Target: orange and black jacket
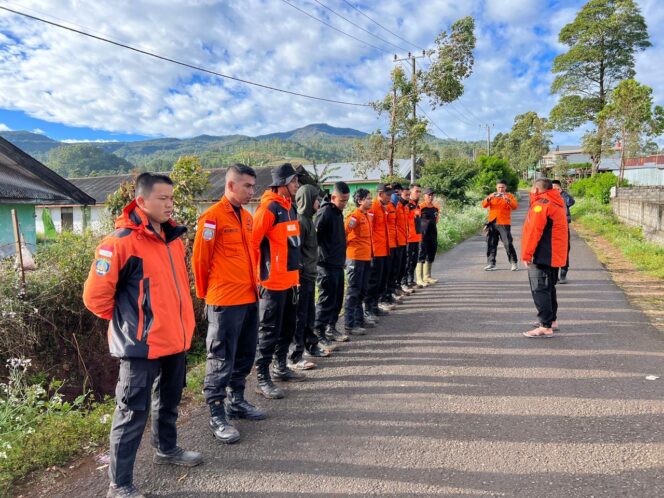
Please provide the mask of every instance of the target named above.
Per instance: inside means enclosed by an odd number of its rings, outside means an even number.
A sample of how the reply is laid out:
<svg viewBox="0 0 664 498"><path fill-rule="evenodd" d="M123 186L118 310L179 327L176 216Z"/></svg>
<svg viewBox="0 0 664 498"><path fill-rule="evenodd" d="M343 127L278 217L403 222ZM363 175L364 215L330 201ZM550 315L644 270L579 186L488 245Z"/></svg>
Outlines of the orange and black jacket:
<svg viewBox="0 0 664 498"><path fill-rule="evenodd" d="M425 202L420 205L421 218L422 236L423 239L437 239L437 224L439 217L439 208L432 203Z"/></svg>
<svg viewBox="0 0 664 498"><path fill-rule="evenodd" d="M409 223L408 238L408 243L417 243L421 242L422 238L421 215L421 210L417 202L411 199L408 204L408 219Z"/></svg>
<svg viewBox="0 0 664 498"><path fill-rule="evenodd" d="M377 196L372 202L372 206L368 214L370 218L372 230L373 257L383 257L389 255L389 245L387 223L387 217L386 206L381 203Z"/></svg>
<svg viewBox="0 0 664 498"><path fill-rule="evenodd" d="M388 202L385 206L386 210L386 221L388 236L389 249L397 248L397 214L395 206L392 202Z"/></svg>
<svg viewBox="0 0 664 498"><path fill-rule="evenodd" d="M252 238L252 244L259 269L258 274L261 287L271 290L285 290L299 285L299 272L301 264L300 245L300 229L296 210L291 201L274 192L267 190L262 196L260 205L255 213Z"/></svg>
<svg viewBox="0 0 664 498"><path fill-rule="evenodd" d="M403 246L407 245L408 239L408 201L404 200L403 198L399 197L396 206L396 213L397 217L396 221L397 235L397 246Z"/></svg>
<svg viewBox="0 0 664 498"><path fill-rule="evenodd" d="M204 212L199 219L194 243L192 263L197 296L204 299L207 305L222 306L229 306L253 303L257 301L257 280L255 276L256 265L252 245L252 229L253 221L250 213L243 208L235 209L224 195L221 200Z"/></svg>
<svg viewBox="0 0 664 498"><path fill-rule="evenodd" d="M503 197L499 197L494 194L490 195L482 201L482 208L489 208L488 221L490 222L494 222L499 225L511 225L511 212L518 208L518 202L512 194L506 192Z"/></svg>
<svg viewBox="0 0 664 498"><path fill-rule="evenodd" d="M568 244L568 225L566 215L565 203L558 190L552 189L532 196L530 208L523 226L521 255L522 261L530 261L535 264L556 267L562 267L566 265Z"/></svg>
<svg viewBox="0 0 664 498"><path fill-rule="evenodd" d="M192 300L186 266L184 245L179 237L187 231L170 220L162 225L162 236L158 235L152 228L145 215L133 200L115 222L116 231L103 239L95 252L95 258L84 286L83 299L87 308L101 318L109 320L108 338L111 355L120 358L143 358L154 359L186 351L190 346L195 324Z"/></svg>
<svg viewBox="0 0 664 498"><path fill-rule="evenodd" d="M362 261L370 261L372 257L372 229L370 219L367 213L364 213L358 208L347 217L345 223L345 229L347 244L346 253L347 259Z"/></svg>

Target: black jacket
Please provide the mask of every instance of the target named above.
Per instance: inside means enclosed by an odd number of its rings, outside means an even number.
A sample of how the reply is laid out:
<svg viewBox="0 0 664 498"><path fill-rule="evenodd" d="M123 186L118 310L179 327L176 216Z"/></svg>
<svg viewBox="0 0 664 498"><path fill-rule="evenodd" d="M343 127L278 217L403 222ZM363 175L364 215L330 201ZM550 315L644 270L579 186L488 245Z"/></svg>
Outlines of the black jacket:
<svg viewBox="0 0 664 498"><path fill-rule="evenodd" d="M323 203L315 218L315 223L317 231L318 245L318 265L325 268L344 268L346 256L346 238L344 224L343 213L336 206L326 199Z"/></svg>
<svg viewBox="0 0 664 498"><path fill-rule="evenodd" d="M318 188L311 185L303 185L297 192L295 197L297 205L298 216L298 220L300 224L301 254L302 267L300 271L300 278L315 281L317 272L318 248L316 230L313 220L314 210L314 205L319 192Z"/></svg>

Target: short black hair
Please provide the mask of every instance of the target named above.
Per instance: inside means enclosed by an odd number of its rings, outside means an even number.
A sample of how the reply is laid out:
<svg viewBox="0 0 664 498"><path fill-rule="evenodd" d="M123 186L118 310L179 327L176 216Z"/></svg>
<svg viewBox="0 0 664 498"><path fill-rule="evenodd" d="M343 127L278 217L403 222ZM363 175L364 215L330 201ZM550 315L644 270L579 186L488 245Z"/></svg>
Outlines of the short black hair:
<svg viewBox="0 0 664 498"><path fill-rule="evenodd" d="M234 163L229 166L227 170L227 174L232 171L238 174L251 176L255 179L257 176L255 171L252 167L239 163Z"/></svg>
<svg viewBox="0 0 664 498"><path fill-rule="evenodd" d="M508 186L507 185L507 181L504 179L499 179L496 183L496 185L501 184Z"/></svg>
<svg viewBox="0 0 664 498"><path fill-rule="evenodd" d="M336 192L342 194L349 194L350 190L348 186L345 182L341 181L334 183L333 190L333 192Z"/></svg>
<svg viewBox="0 0 664 498"><path fill-rule="evenodd" d="M135 181L135 195L136 197L140 196L145 197L151 193L156 183L163 183L173 186L173 181L168 176L161 174L157 174L146 172L140 174Z"/></svg>
<svg viewBox="0 0 664 498"><path fill-rule="evenodd" d="M417 183L412 183L409 185L409 189L411 189L417 187L421 188L421 185Z"/></svg>
<svg viewBox="0 0 664 498"><path fill-rule="evenodd" d="M554 185L558 185L562 186L561 181L557 179L555 179L550 182Z"/></svg>
<svg viewBox="0 0 664 498"><path fill-rule="evenodd" d="M537 179L534 183L534 185L539 187L546 191L551 189L553 188L551 179L546 178L539 178L541 179Z"/></svg>
<svg viewBox="0 0 664 498"><path fill-rule="evenodd" d="M353 196L354 202L358 207L360 206L361 202L365 200L368 195L371 194L369 190L362 188L358 188L360 189L357 189Z"/></svg>

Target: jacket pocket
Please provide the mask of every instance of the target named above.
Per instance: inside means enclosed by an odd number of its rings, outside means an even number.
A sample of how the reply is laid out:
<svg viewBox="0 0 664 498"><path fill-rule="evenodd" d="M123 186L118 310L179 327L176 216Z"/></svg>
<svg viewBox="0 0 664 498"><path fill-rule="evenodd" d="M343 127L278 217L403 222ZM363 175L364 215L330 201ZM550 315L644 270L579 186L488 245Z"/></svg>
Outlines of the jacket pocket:
<svg viewBox="0 0 664 498"><path fill-rule="evenodd" d="M143 360L134 361L122 360L120 366L118 382L116 386L116 403L119 409L123 410L140 411L147 411L150 397L150 390L147 385L148 373L146 369L146 362Z"/></svg>
<svg viewBox="0 0 664 498"><path fill-rule="evenodd" d="M137 340L146 343L147 341L148 335L153 323L154 317L151 305L151 297L150 278L144 278L142 281L142 290L141 309L143 317L141 330L138 331L140 335Z"/></svg>

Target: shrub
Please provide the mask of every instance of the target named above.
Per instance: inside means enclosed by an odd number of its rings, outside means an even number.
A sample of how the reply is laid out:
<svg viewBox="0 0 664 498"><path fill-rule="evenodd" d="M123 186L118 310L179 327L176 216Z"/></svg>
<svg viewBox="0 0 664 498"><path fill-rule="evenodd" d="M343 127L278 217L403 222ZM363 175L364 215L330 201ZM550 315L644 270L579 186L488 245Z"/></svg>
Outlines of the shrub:
<svg viewBox="0 0 664 498"><path fill-rule="evenodd" d="M477 232L482 226L485 220L485 211L478 205L460 207L453 207L448 205L446 209L441 210L441 216L438 225L438 246L439 250L447 251L463 240Z"/></svg>
<svg viewBox="0 0 664 498"><path fill-rule="evenodd" d="M612 187L616 186L617 178L613 173L607 172L573 182L569 187L571 194L577 197L587 197L598 201L607 205L610 200L610 191ZM621 186L628 186L627 180L623 180Z"/></svg>
<svg viewBox="0 0 664 498"><path fill-rule="evenodd" d="M508 162L495 156L480 156L478 161L480 166L479 174L475 178L473 184L475 189L480 190L485 195L495 191L495 184L501 179L507 181L507 190L514 193L518 190L519 178L515 170L509 166Z"/></svg>
<svg viewBox="0 0 664 498"><path fill-rule="evenodd" d="M424 186L431 187L438 193L444 196L450 201L456 201L463 203L468 202L467 191L473 179L478 173L480 168L478 164L464 158L451 158L430 164L426 164L423 168L421 177L418 182Z"/></svg>

